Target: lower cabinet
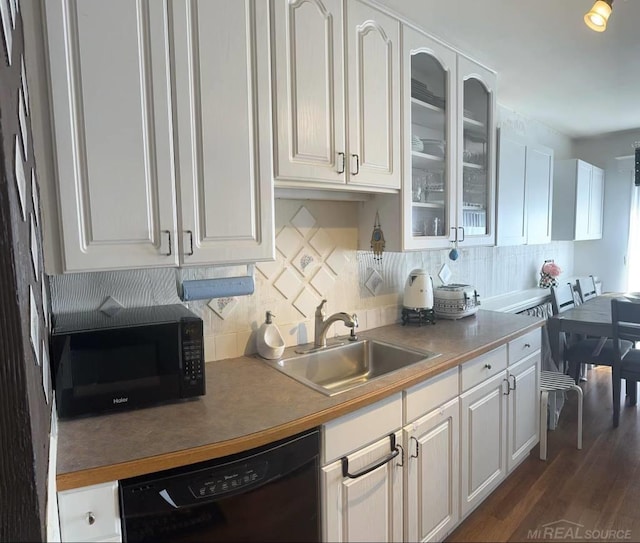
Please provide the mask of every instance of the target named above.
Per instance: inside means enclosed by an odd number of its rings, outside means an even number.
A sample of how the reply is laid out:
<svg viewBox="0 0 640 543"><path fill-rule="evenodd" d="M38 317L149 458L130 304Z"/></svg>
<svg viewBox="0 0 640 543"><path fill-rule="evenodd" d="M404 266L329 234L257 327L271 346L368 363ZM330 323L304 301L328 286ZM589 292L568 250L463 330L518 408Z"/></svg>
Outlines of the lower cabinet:
<svg viewBox="0 0 640 543"><path fill-rule="evenodd" d="M322 428L322 465L321 472L323 541L333 542L376 541L403 541L403 479L402 414L403 410L402 393L397 393L376 403L328 422Z"/></svg>
<svg viewBox="0 0 640 543"><path fill-rule="evenodd" d="M324 425L322 481L323 485L323 541L442 541L526 458L538 441L539 425L538 417L540 357L540 330L537 329L491 351L405 390L401 401L398 394Z"/></svg>
<svg viewBox="0 0 640 543"><path fill-rule="evenodd" d="M405 541L442 541L457 523L459 518L459 425L460 415L458 398L457 397L407 426L403 430L406 447L406 495L405 516L406 520Z"/></svg>
<svg viewBox="0 0 640 543"><path fill-rule="evenodd" d="M118 494L118 485L117 481L58 492L58 504L61 534L61 540L65 542L122 542L119 511Z"/></svg>
<svg viewBox="0 0 640 543"><path fill-rule="evenodd" d="M510 390L508 397L507 468L510 473L528 454L538 441L539 437L539 399L540 349L524 359L509 367Z"/></svg>
<svg viewBox="0 0 640 543"><path fill-rule="evenodd" d="M397 432L342 458L322 468L322 479L324 491L324 540L346 542L365 541L369 542L380 541L399 542L403 540L403 497L402 449L398 447L402 436L401 432ZM396 456L394 451L401 451Z"/></svg>
<svg viewBox="0 0 640 543"><path fill-rule="evenodd" d="M477 506L498 484L505 476L507 471L506 452L507 424L507 404L508 382L503 371L466 392L460 396L461 420L461 513L463 517Z"/></svg>

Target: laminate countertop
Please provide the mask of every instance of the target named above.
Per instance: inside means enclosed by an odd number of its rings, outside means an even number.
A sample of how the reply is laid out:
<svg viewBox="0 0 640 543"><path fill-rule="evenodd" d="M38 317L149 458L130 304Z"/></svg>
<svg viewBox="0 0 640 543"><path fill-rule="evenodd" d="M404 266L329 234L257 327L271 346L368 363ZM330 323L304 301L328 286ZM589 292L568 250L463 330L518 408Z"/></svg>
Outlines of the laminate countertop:
<svg viewBox="0 0 640 543"><path fill-rule="evenodd" d="M268 365L257 356L241 357L206 363L206 395L194 400L105 415L58 421L57 478L58 491L126 478L233 454L293 435L375 402L489 351L527 332L542 326L546 321L533 317L481 310L476 315L455 321L439 319L435 325L390 325L359 333L360 338L372 338L402 346L441 353L438 357L419 362L344 393L329 397L298 382ZM293 355L295 347L285 350L284 357Z"/></svg>

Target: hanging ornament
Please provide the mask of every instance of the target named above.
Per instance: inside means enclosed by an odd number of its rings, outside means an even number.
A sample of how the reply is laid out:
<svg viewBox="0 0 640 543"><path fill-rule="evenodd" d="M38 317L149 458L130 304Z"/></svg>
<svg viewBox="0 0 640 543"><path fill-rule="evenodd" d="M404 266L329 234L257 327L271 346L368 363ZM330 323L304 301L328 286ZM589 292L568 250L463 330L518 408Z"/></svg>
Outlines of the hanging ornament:
<svg viewBox="0 0 640 543"><path fill-rule="evenodd" d="M450 251L448 257L449 255L450 260L454 261L458 259L459 255L458 247L458 243L457 234L456 236L456 240L452 242L454 245L452 249Z"/></svg>
<svg viewBox="0 0 640 543"><path fill-rule="evenodd" d="M377 211L376 214L371 240L371 248L373 252L374 258L377 262L381 262L383 253L385 248L385 241L383 232L380 225L379 216Z"/></svg>

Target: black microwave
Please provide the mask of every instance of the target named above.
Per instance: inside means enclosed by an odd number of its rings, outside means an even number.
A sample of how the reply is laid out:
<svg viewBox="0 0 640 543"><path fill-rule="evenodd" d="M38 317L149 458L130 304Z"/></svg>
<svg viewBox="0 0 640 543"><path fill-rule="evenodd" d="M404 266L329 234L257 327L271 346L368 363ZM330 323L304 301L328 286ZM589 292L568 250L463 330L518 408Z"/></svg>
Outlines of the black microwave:
<svg viewBox="0 0 640 543"><path fill-rule="evenodd" d="M122 309L111 316L100 311L80 312L55 315L50 342L51 364L58 416L62 418L112 411L117 411L205 395L205 373L202 319L183 306L176 304Z"/></svg>

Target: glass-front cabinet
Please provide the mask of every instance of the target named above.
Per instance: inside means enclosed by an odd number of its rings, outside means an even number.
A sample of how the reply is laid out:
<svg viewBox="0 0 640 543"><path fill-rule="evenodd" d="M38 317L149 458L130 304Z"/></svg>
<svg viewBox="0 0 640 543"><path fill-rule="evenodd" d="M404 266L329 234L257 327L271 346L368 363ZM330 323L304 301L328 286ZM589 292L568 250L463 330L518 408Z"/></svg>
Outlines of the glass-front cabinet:
<svg viewBox="0 0 640 543"><path fill-rule="evenodd" d="M455 140L453 136L455 128L454 116L456 97L454 91L456 64L456 54L419 32L406 27L403 32L404 92L404 117L407 139L405 143L404 218L404 249L413 249L447 246L457 222L455 215L455 201L456 197L454 172Z"/></svg>
<svg viewBox="0 0 640 543"><path fill-rule="evenodd" d="M494 91L495 75L463 57L459 57L454 51L414 29L403 27L403 50L405 157L403 193L403 250L450 247L456 240L463 245L493 244L495 235L493 231L494 181Z"/></svg>
<svg viewBox="0 0 640 543"><path fill-rule="evenodd" d="M458 156L457 175L460 186L458 200L459 210L457 235L458 241L464 245L492 245L495 240L495 132L495 74L459 55L458 60L458 116Z"/></svg>

